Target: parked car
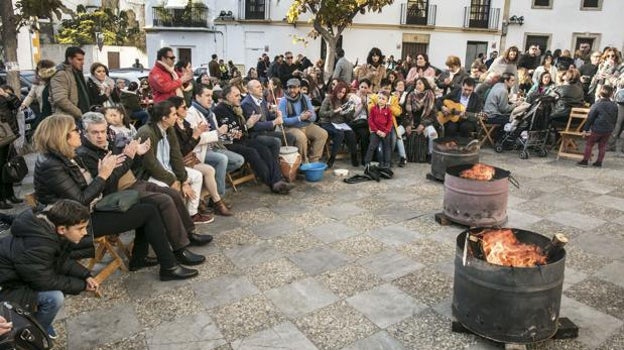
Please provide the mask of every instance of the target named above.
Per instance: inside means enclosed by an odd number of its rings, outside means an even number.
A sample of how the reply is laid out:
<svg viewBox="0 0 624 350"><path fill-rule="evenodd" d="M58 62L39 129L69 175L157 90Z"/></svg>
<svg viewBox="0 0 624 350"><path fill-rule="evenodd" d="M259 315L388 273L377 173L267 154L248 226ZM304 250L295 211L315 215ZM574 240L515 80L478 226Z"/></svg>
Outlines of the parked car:
<svg viewBox="0 0 624 350"><path fill-rule="evenodd" d="M22 99L26 97L35 80L35 70L24 70L20 72L20 83L21 87L20 91L22 96ZM6 78L7 72L1 69L0 74L0 85L6 84Z"/></svg>

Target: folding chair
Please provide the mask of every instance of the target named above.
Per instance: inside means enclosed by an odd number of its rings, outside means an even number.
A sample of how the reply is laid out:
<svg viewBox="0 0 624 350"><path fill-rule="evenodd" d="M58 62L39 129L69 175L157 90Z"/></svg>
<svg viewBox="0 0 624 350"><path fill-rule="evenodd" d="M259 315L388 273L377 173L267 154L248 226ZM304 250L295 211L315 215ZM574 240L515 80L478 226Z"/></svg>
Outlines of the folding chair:
<svg viewBox="0 0 624 350"><path fill-rule="evenodd" d="M487 118L478 118L478 123L480 128L479 137L478 135L480 147L484 146L486 142L489 142L494 148L495 144L494 137L494 133L500 125L496 124L490 124L486 123Z"/></svg>
<svg viewBox="0 0 624 350"><path fill-rule="evenodd" d="M237 170L233 172L226 174L226 178L236 193L238 191L236 186L251 181L256 182L255 174L254 174L252 169L249 163L245 162L243 166Z"/></svg>
<svg viewBox="0 0 624 350"><path fill-rule="evenodd" d="M583 138L582 130L587 120L589 109L587 108L572 108L568 121L564 130L559 132L560 138L560 144L558 153L556 159L562 158L577 159L583 159L583 149L580 148L580 142Z"/></svg>

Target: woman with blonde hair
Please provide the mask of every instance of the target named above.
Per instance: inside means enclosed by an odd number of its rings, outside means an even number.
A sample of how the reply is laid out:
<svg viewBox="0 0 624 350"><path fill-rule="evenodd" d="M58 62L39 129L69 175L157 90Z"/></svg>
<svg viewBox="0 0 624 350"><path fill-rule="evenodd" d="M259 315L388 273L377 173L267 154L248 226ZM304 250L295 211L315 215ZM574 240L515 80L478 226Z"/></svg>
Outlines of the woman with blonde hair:
<svg viewBox="0 0 624 350"><path fill-rule="evenodd" d="M82 145L80 131L76 126L74 118L68 115L54 114L42 121L33 137L36 148L40 153L36 162L34 174L34 184L37 200L44 205L52 204L61 199L72 199L90 208L92 235L96 237L112 234L117 234L135 229L135 238L130 265L138 268L160 264L160 280L186 279L198 274L197 270L185 268L178 264L167 239L162 219L157 208L150 204L138 202L124 212L116 211L101 211L96 208L96 204L101 199L106 186L106 181L117 167L123 163L126 157L134 157L137 152L136 146L124 148L124 153L119 155L109 154L102 159L98 169L97 176L93 177L82 163L76 156L76 149ZM157 256L158 262L147 260L148 244L151 245ZM81 257L93 256L91 243Z"/></svg>
<svg viewBox="0 0 624 350"><path fill-rule="evenodd" d="M621 73L624 72L624 64L622 64L622 58L618 50L614 47L609 47L604 50L601 56L598 66L598 69L590 85L589 91L594 92L596 99L599 99L600 86L604 85L617 86L617 80Z"/></svg>

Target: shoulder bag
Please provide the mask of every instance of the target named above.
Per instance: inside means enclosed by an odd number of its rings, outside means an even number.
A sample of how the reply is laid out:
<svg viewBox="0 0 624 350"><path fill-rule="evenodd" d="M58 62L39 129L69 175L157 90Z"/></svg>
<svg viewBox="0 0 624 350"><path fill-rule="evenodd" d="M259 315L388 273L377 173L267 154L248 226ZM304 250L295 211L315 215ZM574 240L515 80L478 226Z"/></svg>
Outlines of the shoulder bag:
<svg viewBox="0 0 624 350"><path fill-rule="evenodd" d="M46 331L37 321L31 313L17 305L6 302L0 303L0 316L4 317L9 322L13 322L13 329L0 337L0 349L35 350L46 350L51 348L51 343Z"/></svg>
<svg viewBox="0 0 624 350"><path fill-rule="evenodd" d="M134 205L139 202L139 192L135 190L125 190L112 193L105 196L95 204L94 210L104 212L119 212L123 213L130 209Z"/></svg>
<svg viewBox="0 0 624 350"><path fill-rule="evenodd" d="M8 154L10 159L3 165L2 170L2 181L5 183L16 183L21 182L28 173L28 168L24 158L16 153L12 144Z"/></svg>

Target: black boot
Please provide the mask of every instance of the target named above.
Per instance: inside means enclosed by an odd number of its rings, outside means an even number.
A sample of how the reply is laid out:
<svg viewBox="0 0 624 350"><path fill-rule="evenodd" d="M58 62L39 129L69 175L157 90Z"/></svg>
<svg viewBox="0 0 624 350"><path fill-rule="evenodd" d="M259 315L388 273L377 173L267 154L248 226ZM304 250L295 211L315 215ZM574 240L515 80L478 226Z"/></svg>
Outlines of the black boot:
<svg viewBox="0 0 624 350"><path fill-rule="evenodd" d="M198 275L198 270L194 269L187 268L180 265L176 265L171 268L161 268L160 273L160 281L181 280L191 278Z"/></svg>
<svg viewBox="0 0 624 350"><path fill-rule="evenodd" d="M358 162L358 158L357 153L351 153L351 163L353 167L358 167L360 163Z"/></svg>
<svg viewBox="0 0 624 350"><path fill-rule="evenodd" d="M399 167L405 167L407 163L407 162L406 158L401 157L398 164Z"/></svg>
<svg viewBox="0 0 624 350"><path fill-rule="evenodd" d="M191 245L196 246L201 246L205 245L209 243L213 240L213 236L212 236L208 234L198 234L193 232L191 233L190 233L188 237Z"/></svg>
<svg viewBox="0 0 624 350"><path fill-rule="evenodd" d="M134 259L134 255L130 260L129 265L129 267L128 265L130 271L136 271L146 267L149 267L154 266L159 264L157 258L151 257L147 257Z"/></svg>
<svg viewBox="0 0 624 350"><path fill-rule="evenodd" d="M194 265L198 265L202 263L206 260L205 256L196 254L185 248L183 248L178 250L174 251L174 255L176 259L180 264L192 266Z"/></svg>
<svg viewBox="0 0 624 350"><path fill-rule="evenodd" d="M327 166L328 168L332 168L334 164L335 160L335 156L333 155L331 156L330 157L327 162Z"/></svg>

